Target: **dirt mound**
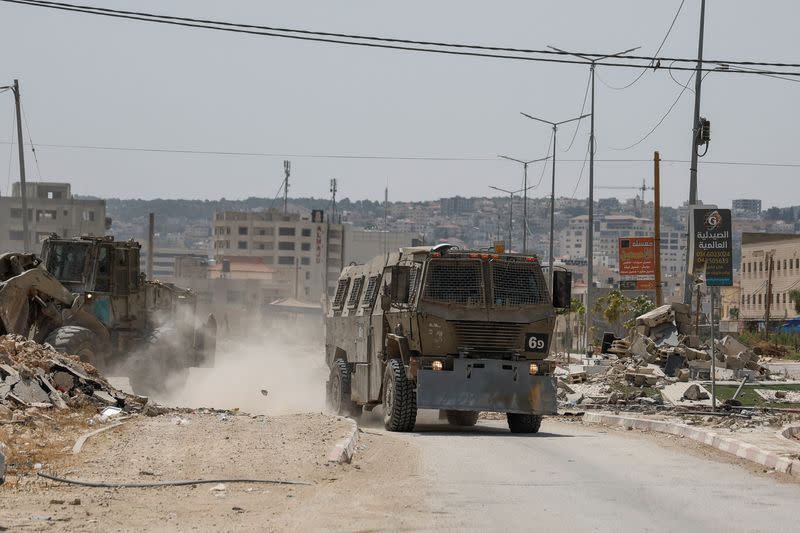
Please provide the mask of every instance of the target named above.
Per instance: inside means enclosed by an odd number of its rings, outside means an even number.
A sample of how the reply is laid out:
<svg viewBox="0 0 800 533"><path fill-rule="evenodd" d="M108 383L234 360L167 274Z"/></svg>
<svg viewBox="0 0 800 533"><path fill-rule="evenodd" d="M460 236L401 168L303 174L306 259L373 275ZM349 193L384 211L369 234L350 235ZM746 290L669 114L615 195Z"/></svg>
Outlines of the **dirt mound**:
<svg viewBox="0 0 800 533"><path fill-rule="evenodd" d="M761 341L754 345L752 349L757 355L762 356L780 358L785 358L789 353L786 347L771 342Z"/></svg>

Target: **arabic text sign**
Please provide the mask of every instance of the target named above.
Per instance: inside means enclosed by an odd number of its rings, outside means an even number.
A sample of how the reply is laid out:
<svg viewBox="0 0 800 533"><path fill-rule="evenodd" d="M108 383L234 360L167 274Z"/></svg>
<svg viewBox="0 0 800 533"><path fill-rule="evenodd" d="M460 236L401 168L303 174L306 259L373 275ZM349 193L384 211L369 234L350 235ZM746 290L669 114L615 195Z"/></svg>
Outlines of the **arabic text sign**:
<svg viewBox="0 0 800 533"><path fill-rule="evenodd" d="M693 219L692 242L693 259L692 264L692 272L696 275L705 271L706 285L711 286L731 286L733 282L732 227L730 209L695 209Z"/></svg>
<svg viewBox="0 0 800 533"><path fill-rule="evenodd" d="M619 238L619 274L622 276L655 276L655 239L650 237Z"/></svg>

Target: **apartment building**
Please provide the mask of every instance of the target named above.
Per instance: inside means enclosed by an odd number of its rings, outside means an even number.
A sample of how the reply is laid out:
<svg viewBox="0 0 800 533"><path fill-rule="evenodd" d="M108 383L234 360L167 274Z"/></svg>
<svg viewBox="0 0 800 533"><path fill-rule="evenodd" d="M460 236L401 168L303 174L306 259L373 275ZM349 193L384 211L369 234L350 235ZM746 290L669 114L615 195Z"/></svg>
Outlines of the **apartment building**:
<svg viewBox="0 0 800 533"><path fill-rule="evenodd" d="M314 211L310 217L304 217L297 213L285 213L280 210L272 209L267 211L247 212L226 211L214 213L213 230L213 255L218 263L240 257L258 257L267 266L273 266L277 269L296 269L298 276L306 282L298 297L307 301L319 301L327 281L328 294L332 294L344 262L344 237L342 224L325 222L322 211Z"/></svg>
<svg viewBox="0 0 800 533"><path fill-rule="evenodd" d="M768 300L770 304L770 320L779 320L797 316L789 293L793 290L800 289L800 235L792 234L743 233L742 241L740 281L741 288L739 317L749 327L763 325ZM772 266L771 295L768 291L768 282L770 275L770 263Z"/></svg>
<svg viewBox="0 0 800 533"><path fill-rule="evenodd" d="M348 224L344 228L344 250L345 264L355 263L362 264L367 262L378 255L397 251L399 248L422 245L424 241L423 237L420 233L401 231L381 231L357 229Z"/></svg>
<svg viewBox="0 0 800 533"><path fill-rule="evenodd" d="M110 227L110 219L106 219L106 204L104 200L96 199L77 199L72 196L70 184L53 182L27 182L26 187L28 230L33 253L40 252L40 242L54 232L65 238L84 236L102 236ZM18 182L13 184L11 197L0 197L0 252L23 251L24 243L21 184Z"/></svg>

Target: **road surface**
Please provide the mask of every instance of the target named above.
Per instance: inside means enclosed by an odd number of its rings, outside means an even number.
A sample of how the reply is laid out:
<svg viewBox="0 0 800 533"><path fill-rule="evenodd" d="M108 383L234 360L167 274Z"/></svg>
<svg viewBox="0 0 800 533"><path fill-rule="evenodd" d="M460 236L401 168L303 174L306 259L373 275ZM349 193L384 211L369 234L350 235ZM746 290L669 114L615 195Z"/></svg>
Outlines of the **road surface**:
<svg viewBox="0 0 800 533"><path fill-rule="evenodd" d="M797 503L800 499L800 484L781 481L739 465L729 463L715 454L683 450L681 441L660 445L657 437L546 419L539 435L523 436L509 434L504 422L480 421L478 427L455 431L432 418L430 423L419 424L414 434L388 434L379 429L367 430L380 435L371 438L372 454L361 458L363 469L375 468L375 476L363 476L353 499L349 501L346 492L337 494L341 516L328 516L320 506L318 520L305 525L336 530L466 530L615 531L797 531ZM392 461L381 465L380 447L396 440L403 444L414 467L406 470L394 451ZM383 486L392 482L397 489L393 493ZM386 472L400 468L393 476Z"/></svg>

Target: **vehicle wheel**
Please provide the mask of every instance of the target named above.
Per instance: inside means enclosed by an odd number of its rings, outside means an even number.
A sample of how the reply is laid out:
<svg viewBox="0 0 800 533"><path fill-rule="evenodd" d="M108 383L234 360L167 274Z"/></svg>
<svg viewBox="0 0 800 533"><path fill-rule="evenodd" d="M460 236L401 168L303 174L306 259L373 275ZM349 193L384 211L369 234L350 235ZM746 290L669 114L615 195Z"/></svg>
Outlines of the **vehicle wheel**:
<svg viewBox="0 0 800 533"><path fill-rule="evenodd" d="M351 399L351 373L346 361L342 359L338 359L333 362L327 384L327 401L328 407L333 413L343 416L353 416L358 413L358 406Z"/></svg>
<svg viewBox="0 0 800 533"><path fill-rule="evenodd" d="M473 426L477 423L480 411L461 411L447 410L446 413L447 420L450 425L457 426Z"/></svg>
<svg viewBox="0 0 800 533"><path fill-rule="evenodd" d="M405 368L401 360L393 359L387 363L383 383L383 407L385 428L390 431L406 432L414 429L417 414L416 395L413 384L406 376Z"/></svg>
<svg viewBox="0 0 800 533"><path fill-rule="evenodd" d="M539 430L543 416L538 415L534 415L514 413L507 413L507 420L509 428L512 433L537 433Z"/></svg>
<svg viewBox="0 0 800 533"><path fill-rule="evenodd" d="M105 357L95 333L87 328L79 326L62 326L54 330L46 337L45 342L48 343L58 351L66 354L77 355L81 360L89 363L99 370L102 370L105 364Z"/></svg>

